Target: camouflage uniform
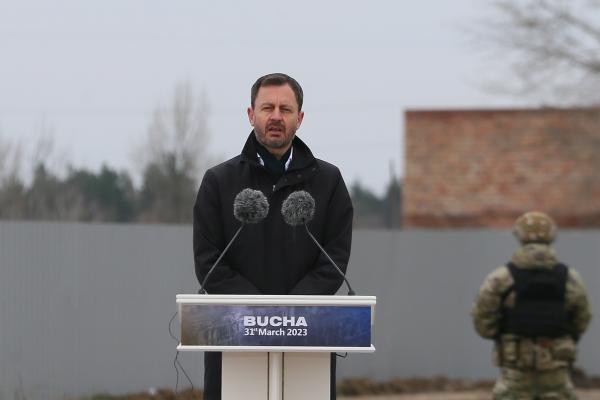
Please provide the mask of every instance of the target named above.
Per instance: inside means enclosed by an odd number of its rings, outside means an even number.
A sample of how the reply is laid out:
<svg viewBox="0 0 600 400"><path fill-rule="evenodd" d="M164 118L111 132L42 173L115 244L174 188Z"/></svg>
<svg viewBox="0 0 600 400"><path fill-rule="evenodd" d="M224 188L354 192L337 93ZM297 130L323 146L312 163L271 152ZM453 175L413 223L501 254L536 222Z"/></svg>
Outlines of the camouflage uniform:
<svg viewBox="0 0 600 400"><path fill-rule="evenodd" d="M591 318L589 303L583 283L578 273L569 267L566 285L565 306L571 317L571 335L555 338L531 338L499 332L502 307L514 307L516 299L516 292L511 292L501 305L503 295L513 284L514 280L507 266L501 266L488 275L482 285L474 303L471 313L476 331L483 337L495 340L494 353L494 363L502 369L493 391L495 400L551 400L576 399L568 371L576 356L576 341L586 329ZM514 231L523 244L513 255L512 262L519 268L553 268L558 262L555 252L548 243L542 243L538 237L536 242L526 242L520 232ZM553 233L544 241L550 242L555 238Z"/></svg>

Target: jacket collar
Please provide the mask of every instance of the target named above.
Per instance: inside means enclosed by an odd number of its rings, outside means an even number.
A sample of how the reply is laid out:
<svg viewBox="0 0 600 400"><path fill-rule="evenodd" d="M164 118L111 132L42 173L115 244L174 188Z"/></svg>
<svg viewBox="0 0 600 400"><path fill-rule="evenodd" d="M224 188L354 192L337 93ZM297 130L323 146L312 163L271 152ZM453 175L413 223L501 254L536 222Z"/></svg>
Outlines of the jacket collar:
<svg viewBox="0 0 600 400"><path fill-rule="evenodd" d="M513 255L512 262L518 266L526 269L533 268L551 268L558 263L555 250L550 246L546 244L541 244L532 243L521 246Z"/></svg>

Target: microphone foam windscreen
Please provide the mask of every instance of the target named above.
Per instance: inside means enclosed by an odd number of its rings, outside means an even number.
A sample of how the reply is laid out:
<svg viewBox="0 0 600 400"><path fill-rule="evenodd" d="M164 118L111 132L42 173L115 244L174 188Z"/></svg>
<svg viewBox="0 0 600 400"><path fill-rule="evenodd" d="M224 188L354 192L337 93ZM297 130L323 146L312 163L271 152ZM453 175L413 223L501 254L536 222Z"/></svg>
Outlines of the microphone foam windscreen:
<svg viewBox="0 0 600 400"><path fill-rule="evenodd" d="M236 195L233 205L235 218L243 223L257 223L263 220L267 215L269 211L269 204L267 198L261 191L248 188L246 188Z"/></svg>
<svg viewBox="0 0 600 400"><path fill-rule="evenodd" d="M311 221L314 216L315 208L315 200L309 193L303 190L299 190L291 193L283 203L282 206L281 212L286 223L292 226L295 226L305 224Z"/></svg>

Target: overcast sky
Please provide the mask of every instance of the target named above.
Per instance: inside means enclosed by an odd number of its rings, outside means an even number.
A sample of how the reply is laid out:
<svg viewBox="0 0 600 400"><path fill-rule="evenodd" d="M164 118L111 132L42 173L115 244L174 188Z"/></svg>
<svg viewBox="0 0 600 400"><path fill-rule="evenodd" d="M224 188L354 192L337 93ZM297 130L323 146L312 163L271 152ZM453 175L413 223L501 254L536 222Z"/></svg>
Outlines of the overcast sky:
<svg viewBox="0 0 600 400"><path fill-rule="evenodd" d="M309 145L316 156L338 165L348 184L357 180L380 194L390 177L390 162L399 176L403 174L403 112L407 109L512 106L511 100L482 93L477 84L482 65L479 55L473 52L459 26L467 25L486 10L481 0L361 1L250 1L52 0L0 0L0 135L6 140L19 140L30 148L42 131L53 131L56 157L63 157L76 166L98 169L102 163L134 171L132 152L143 140L154 108L169 101L177 82L190 81L197 92L204 90L210 106L210 153L225 160L238 154L250 129L246 115L250 86L259 76L272 72L285 72L296 78L305 89L305 119L299 134Z"/></svg>

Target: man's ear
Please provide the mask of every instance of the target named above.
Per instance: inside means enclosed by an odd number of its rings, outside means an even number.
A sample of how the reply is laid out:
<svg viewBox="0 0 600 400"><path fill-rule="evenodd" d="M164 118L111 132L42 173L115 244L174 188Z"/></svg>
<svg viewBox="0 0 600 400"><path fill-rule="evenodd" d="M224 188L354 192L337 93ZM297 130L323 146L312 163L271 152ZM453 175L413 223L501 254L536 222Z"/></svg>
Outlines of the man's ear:
<svg viewBox="0 0 600 400"><path fill-rule="evenodd" d="M300 111L298 115L297 125L296 129L299 129L302 123L304 116L304 112L302 111Z"/></svg>
<svg viewBox="0 0 600 400"><path fill-rule="evenodd" d="M249 120L251 126L254 126L255 119L254 112L252 108L253 107L248 107L247 110L247 112Z"/></svg>

